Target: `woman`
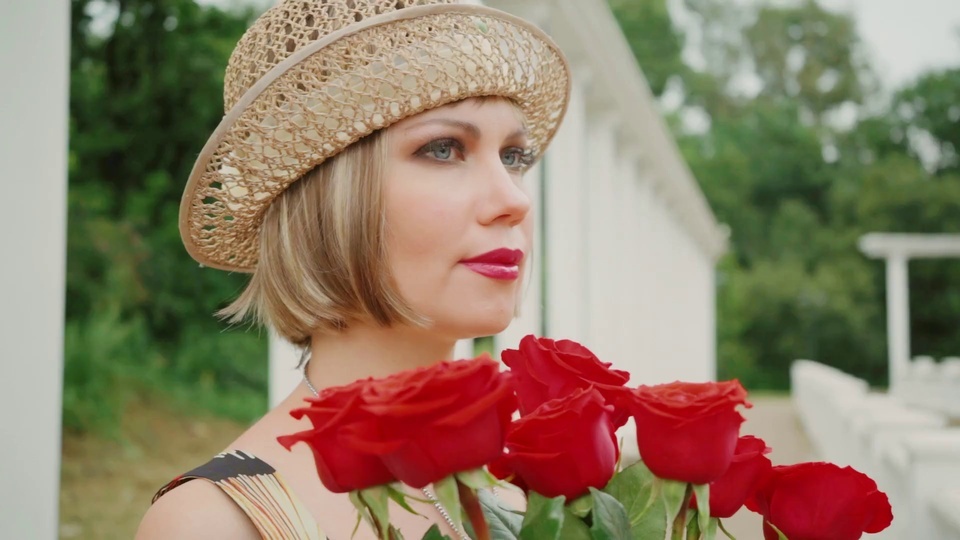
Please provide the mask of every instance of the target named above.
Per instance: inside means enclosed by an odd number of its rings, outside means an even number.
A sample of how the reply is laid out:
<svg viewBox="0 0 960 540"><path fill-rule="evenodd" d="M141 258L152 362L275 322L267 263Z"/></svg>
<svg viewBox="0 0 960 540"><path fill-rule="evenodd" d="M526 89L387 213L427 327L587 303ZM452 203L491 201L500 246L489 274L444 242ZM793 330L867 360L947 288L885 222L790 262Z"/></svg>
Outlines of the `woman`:
<svg viewBox="0 0 960 540"><path fill-rule="evenodd" d="M180 233L189 252L202 265L254 274L246 290L222 314L235 321L253 316L308 352L303 383L213 460L162 488L142 521L137 538L351 538L357 515L346 495L328 492L319 481L311 451L302 444L285 451L275 439L305 428L288 414L317 391L367 377L379 377L451 358L456 340L500 333L514 317L532 247L531 202L521 175L542 153L558 127L568 100L569 76L564 56L542 32L520 19L484 7L459 5L449 0L287 0L263 14L243 37L231 57L225 80L226 116L203 150L187 184L181 206ZM390 515L406 538L419 538L435 522L452 538L463 537L443 517L440 506L423 503L417 509L426 519L394 509ZM373 538L362 526L355 538Z"/></svg>

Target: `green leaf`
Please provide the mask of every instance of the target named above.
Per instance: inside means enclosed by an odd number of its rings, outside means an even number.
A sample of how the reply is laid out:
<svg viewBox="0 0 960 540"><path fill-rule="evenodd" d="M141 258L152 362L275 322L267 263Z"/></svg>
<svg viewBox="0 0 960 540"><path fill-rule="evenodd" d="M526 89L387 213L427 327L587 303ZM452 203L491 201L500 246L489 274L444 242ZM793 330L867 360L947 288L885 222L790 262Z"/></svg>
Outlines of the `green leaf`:
<svg viewBox="0 0 960 540"><path fill-rule="evenodd" d="M686 497L687 483L669 480L656 479L659 489L660 498L664 502L665 516L668 522L672 522L679 512L685 501Z"/></svg>
<svg viewBox="0 0 960 540"><path fill-rule="evenodd" d="M392 485L388 485L387 490L388 496L402 508L415 515L420 515L417 511L412 508L407 501L407 495ZM428 499L422 501L429 503ZM419 501L422 499L414 499Z"/></svg>
<svg viewBox="0 0 960 540"><path fill-rule="evenodd" d="M706 540L713 540L716 538L720 524L720 519L711 517L708 521L707 527L704 532Z"/></svg>
<svg viewBox="0 0 960 540"><path fill-rule="evenodd" d="M456 473L455 476L462 484L476 491L495 487L501 484L501 481L484 469L480 468Z"/></svg>
<svg viewBox="0 0 960 540"><path fill-rule="evenodd" d="M693 511L688 514L686 536L686 540L699 540L700 538L701 530L698 518L699 512Z"/></svg>
<svg viewBox="0 0 960 540"><path fill-rule="evenodd" d="M489 527L492 540L516 540L519 536L523 520L522 514L503 507L495 496L485 490L480 490L478 494L483 512Z"/></svg>
<svg viewBox="0 0 960 540"><path fill-rule="evenodd" d="M519 540L558 540L565 517L564 510L565 497L561 496L553 498L548 498L531 491L528 495L527 508L519 535Z"/></svg>
<svg viewBox="0 0 960 540"><path fill-rule="evenodd" d="M440 532L439 525L435 524L423 535L422 540L451 540L448 536Z"/></svg>
<svg viewBox="0 0 960 540"><path fill-rule="evenodd" d="M767 520L767 525L769 525L778 535L778 540L789 540L783 532L778 529L778 528L768 521Z"/></svg>
<svg viewBox="0 0 960 540"><path fill-rule="evenodd" d="M615 497L590 487L593 500L592 525L590 529L591 537L595 540L631 540L631 525L625 508Z"/></svg>
<svg viewBox="0 0 960 540"><path fill-rule="evenodd" d="M451 475L433 484L436 497L440 503L447 511L457 530L462 530L462 511L456 478Z"/></svg>
<svg viewBox="0 0 960 540"><path fill-rule="evenodd" d="M724 526L721 520L720 519L716 519L717 523L717 525L722 532L726 535L728 539L733 540L737 540ZM716 518L711 518L714 519Z"/></svg>
<svg viewBox="0 0 960 540"><path fill-rule="evenodd" d="M704 540L713 540L716 535L716 529L714 527L713 536L709 536L709 522L710 518L709 499L709 484L693 484L693 491L696 496L699 521L699 529L707 535Z"/></svg>
<svg viewBox="0 0 960 540"><path fill-rule="evenodd" d="M349 494L349 499L358 512L358 518L352 536L355 535L359 527L361 518L365 521L375 530L375 526L369 513L367 505L364 502L359 491L351 491Z"/></svg>
<svg viewBox="0 0 960 540"><path fill-rule="evenodd" d="M663 500L659 497L659 485L656 478L642 462L637 462L616 474L602 491L616 498L623 506L630 522L631 533L633 538L644 539L665 538L668 520Z"/></svg>
<svg viewBox="0 0 960 540"><path fill-rule="evenodd" d="M370 488L360 490L359 494L362 501L369 510L379 529L383 540L389 540L389 531L390 527L389 512L389 495L387 486L377 486Z"/></svg>
<svg viewBox="0 0 960 540"><path fill-rule="evenodd" d="M593 505L593 498L589 493L576 499L566 506L567 510L579 518L585 518L592 511Z"/></svg>
<svg viewBox="0 0 960 540"><path fill-rule="evenodd" d="M559 540L591 540L592 537L588 526L580 517L572 513L568 504L564 511L564 519L560 533Z"/></svg>

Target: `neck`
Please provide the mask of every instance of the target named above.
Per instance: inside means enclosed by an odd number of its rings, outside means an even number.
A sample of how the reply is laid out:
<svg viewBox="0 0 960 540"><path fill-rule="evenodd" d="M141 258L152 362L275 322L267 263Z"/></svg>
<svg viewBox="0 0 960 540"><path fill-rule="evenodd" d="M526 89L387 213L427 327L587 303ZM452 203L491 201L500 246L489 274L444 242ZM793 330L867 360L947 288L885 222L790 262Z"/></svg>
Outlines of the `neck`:
<svg viewBox="0 0 960 540"><path fill-rule="evenodd" d="M431 365L444 360L452 359L455 344L455 340L439 338L427 331L410 327L388 328L356 326L335 335L315 334L311 340L311 355L307 370L307 377L318 390L327 387L345 385L362 378L373 377L379 378L403 371Z"/></svg>

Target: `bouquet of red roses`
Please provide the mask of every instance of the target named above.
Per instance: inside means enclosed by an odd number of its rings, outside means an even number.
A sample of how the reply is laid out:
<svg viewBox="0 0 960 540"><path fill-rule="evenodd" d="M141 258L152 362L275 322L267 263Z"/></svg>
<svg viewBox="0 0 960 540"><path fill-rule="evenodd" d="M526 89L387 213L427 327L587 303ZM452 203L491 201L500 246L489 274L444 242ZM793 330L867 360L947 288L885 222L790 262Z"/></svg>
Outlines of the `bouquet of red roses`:
<svg viewBox="0 0 960 540"><path fill-rule="evenodd" d="M822 462L773 467L766 455L771 450L757 437L739 435L743 418L737 408L749 406L745 389L736 381L627 387L629 375L600 360L579 343L526 336L516 350L504 350L502 360L510 369L505 371L488 356L451 362L326 390L292 414L310 419L313 429L279 438L287 448L302 440L312 447L321 481L332 492L348 492L361 517L385 540L403 538L390 522L388 504L391 499L412 512L400 483L419 489L431 484L452 525L478 540L714 539L721 531L729 537L721 522L744 506L762 515L765 540L853 540L885 529L892 521L891 505L873 480L857 471ZM641 461L624 466L616 433L630 418L634 418ZM506 508L489 490L508 481L527 493L526 511ZM435 526L423 539L445 539Z"/></svg>

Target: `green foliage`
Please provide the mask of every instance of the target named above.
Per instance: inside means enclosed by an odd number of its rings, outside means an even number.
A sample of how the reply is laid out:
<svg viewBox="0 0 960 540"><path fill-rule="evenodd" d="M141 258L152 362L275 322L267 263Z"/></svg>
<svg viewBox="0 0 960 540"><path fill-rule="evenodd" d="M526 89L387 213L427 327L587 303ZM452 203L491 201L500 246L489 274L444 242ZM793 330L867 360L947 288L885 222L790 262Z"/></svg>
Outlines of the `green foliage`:
<svg viewBox="0 0 960 540"><path fill-rule="evenodd" d="M65 328L65 353L63 407L63 424L65 429L72 431L90 431L113 438L119 437L119 422L122 409L131 395L138 376L134 362L145 348L147 337L142 320L121 320L116 309L105 308L86 318L67 321Z"/></svg>
<svg viewBox="0 0 960 540"><path fill-rule="evenodd" d="M643 66L643 71L654 94L659 96L663 93L670 78L684 72L686 68L681 57L684 41L682 33L674 26L667 8L667 0L607 0L613 11L630 46L637 58L646 60Z"/></svg>
<svg viewBox="0 0 960 540"><path fill-rule="evenodd" d="M186 254L179 240L177 217L180 193L197 153L222 116L222 85L227 56L253 16L248 12L230 12L198 5L192 0L112 0L104 2L72 0L71 71L64 422L68 429L116 434L122 405L134 396L147 395L245 420L254 418L266 408L266 344L258 335L227 332L212 314L240 290L243 277L199 269Z"/></svg>
<svg viewBox="0 0 960 540"><path fill-rule="evenodd" d="M603 490L621 503L628 517L630 530L634 538L664 538L672 518L667 507L667 498L659 495L668 495L661 489L662 485L641 460L617 473ZM675 491L671 482L668 486L669 495L673 495Z"/></svg>
<svg viewBox="0 0 960 540"><path fill-rule="evenodd" d="M861 103L872 83L870 71L863 56L853 20L846 15L829 11L814 0L804 0L795 6L766 5L758 9L755 21L745 30L749 55L763 84L761 95L792 98L796 104L819 119L826 112L846 102Z"/></svg>
<svg viewBox="0 0 960 540"><path fill-rule="evenodd" d="M880 384L886 383L885 283L883 263L864 258L856 246L861 235L870 232L960 232L960 175L957 149L960 144L960 67L928 73L894 94L887 109L872 115L861 114L851 129L830 121L840 108L866 110L863 104L882 101L873 71L864 59L856 25L847 15L831 12L813 0L784 4L763 3L750 5L719 0L683 0L682 5L696 25L699 38L695 51L706 61L700 69L688 65L673 71L682 80L685 107L705 113L711 123L706 131L692 133L676 124L680 147L719 220L732 227L731 252L718 263L718 377L739 377L750 389L784 389L789 383L789 364L800 356L822 361ZM960 311L960 261L913 261L910 278L913 351L940 356L960 353L960 336L954 331ZM632 45L653 34L635 21L623 4L655 12L664 4L661 0L610 1L625 30ZM678 54L660 55L650 47L632 46L642 68L657 72L665 61L676 61ZM751 94L736 83L753 77L760 89ZM685 43L684 36L674 36L671 43ZM651 20L674 32L675 26Z"/></svg>
<svg viewBox="0 0 960 540"><path fill-rule="evenodd" d="M957 154L960 149L960 106L958 100L960 85L960 69L949 69L932 72L921 76L915 84L902 90L895 99L893 110L905 130L928 134L934 147L933 167L936 174L960 174L960 159Z"/></svg>
<svg viewBox="0 0 960 540"><path fill-rule="evenodd" d="M565 519L564 506L565 498L561 496L553 498L547 498L535 492L528 492L527 506L522 525L517 538L521 540L559 540L563 523Z"/></svg>
<svg viewBox="0 0 960 540"><path fill-rule="evenodd" d="M590 532L592 540L628 540L632 537L630 520L624 507L617 499L608 494L590 487L590 492L593 499L593 508L591 516L591 523Z"/></svg>

